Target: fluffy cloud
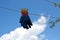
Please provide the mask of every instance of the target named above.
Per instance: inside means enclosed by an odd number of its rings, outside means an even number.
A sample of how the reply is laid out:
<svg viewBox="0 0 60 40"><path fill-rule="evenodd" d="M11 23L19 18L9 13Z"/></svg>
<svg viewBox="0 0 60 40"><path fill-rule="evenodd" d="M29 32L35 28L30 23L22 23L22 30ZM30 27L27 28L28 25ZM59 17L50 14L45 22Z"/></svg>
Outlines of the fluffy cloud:
<svg viewBox="0 0 60 40"><path fill-rule="evenodd" d="M16 28L15 30L10 32L10 33L7 34L7 33L1 36L0 39L1 40L44 40L42 39L46 36L45 35L40 33L44 32L45 29L47 25L47 23L46 25L47 21L46 17L42 16L38 19L38 20L34 22L32 28L28 29L24 29L23 27Z"/></svg>

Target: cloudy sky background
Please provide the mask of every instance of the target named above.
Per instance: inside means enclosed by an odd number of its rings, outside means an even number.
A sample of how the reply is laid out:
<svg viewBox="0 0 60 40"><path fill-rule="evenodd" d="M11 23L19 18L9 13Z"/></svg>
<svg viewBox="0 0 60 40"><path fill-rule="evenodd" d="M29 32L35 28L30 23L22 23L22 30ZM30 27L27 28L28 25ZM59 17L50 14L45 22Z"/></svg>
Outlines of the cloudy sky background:
<svg viewBox="0 0 60 40"><path fill-rule="evenodd" d="M41 19L40 17L37 21L34 22L32 28L28 29L25 29L22 27L17 28L9 33L7 33L1 36L0 39L1 40L44 40L42 39L46 40L48 38L45 38L45 34L42 34L46 28L47 26L47 21L46 17L42 16L41 15ZM43 20L43 21L42 22L42 20Z"/></svg>
<svg viewBox="0 0 60 40"><path fill-rule="evenodd" d="M29 15L33 23L34 24L34 22L36 22L41 16L37 16L37 15L30 15L31 14L33 13L33 14L39 14L40 15L41 13L43 13L43 15L49 16L48 15L55 16L55 17L60 17L60 8L55 7L52 3L47 2L46 0L0 0L0 6L6 7L11 9L15 9L20 11L21 8L28 8L29 10L28 11L29 11ZM9 11L10 10L2 9L2 8L0 8L0 39L4 34L5 36L9 34L10 36L12 33L9 33L13 31L14 34L15 30L19 29L19 30L22 29L22 30L25 30L23 28L20 28L21 27L19 21L21 15L20 15L20 12L15 12L15 11ZM60 23L57 23L56 26L53 29L50 29L50 25L47 25L46 29L44 31L42 35L44 36L45 35L46 38L47 38L48 40L60 40L60 27L59 27L60 25L59 25ZM57 3L60 3L60 0L49 0L53 2L57 2ZM53 18L48 21L55 19ZM33 37L35 37L35 33ZM44 38L43 40L45 40ZM38 25L36 24L36 25ZM8 33L6 34L6 33ZM34 25L35 26L35 25Z"/></svg>

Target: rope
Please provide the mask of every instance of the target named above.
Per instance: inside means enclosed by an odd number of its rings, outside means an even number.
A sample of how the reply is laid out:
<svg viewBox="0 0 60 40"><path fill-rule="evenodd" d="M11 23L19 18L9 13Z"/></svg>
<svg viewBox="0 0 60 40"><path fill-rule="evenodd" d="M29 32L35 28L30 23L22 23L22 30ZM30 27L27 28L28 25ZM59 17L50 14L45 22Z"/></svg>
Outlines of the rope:
<svg viewBox="0 0 60 40"><path fill-rule="evenodd" d="M19 12L21 11L19 11L14 9L10 9L5 7L0 6L0 8L5 9L10 11ZM38 16L42 16L39 14L34 14L30 13L30 15ZM50 18L54 18L56 17L50 16ZM44 16L47 17L49 16Z"/></svg>
<svg viewBox="0 0 60 40"><path fill-rule="evenodd" d="M44 0L51 3L55 3L50 1L48 1L50 0Z"/></svg>
<svg viewBox="0 0 60 40"><path fill-rule="evenodd" d="M12 11L19 12L20 12L20 11L12 9L11 9L4 7L0 6L0 8Z"/></svg>

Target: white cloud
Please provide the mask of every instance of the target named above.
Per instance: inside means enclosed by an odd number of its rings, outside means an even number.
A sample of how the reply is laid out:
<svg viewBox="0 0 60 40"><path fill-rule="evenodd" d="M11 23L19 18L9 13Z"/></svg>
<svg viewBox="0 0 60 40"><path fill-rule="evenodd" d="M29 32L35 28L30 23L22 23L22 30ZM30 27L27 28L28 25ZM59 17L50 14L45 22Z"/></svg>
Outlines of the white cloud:
<svg viewBox="0 0 60 40"><path fill-rule="evenodd" d="M48 40L47 38L46 40Z"/></svg>
<svg viewBox="0 0 60 40"><path fill-rule="evenodd" d="M28 29L23 29L23 27L19 28L21 27L15 29L15 30L10 32L10 33L7 34L7 33L1 36L0 39L1 40L44 40L42 39L46 36L45 35L40 33L44 32L45 29L47 25L47 23L46 25L47 21L46 17L42 16L41 15L41 19L40 17L37 21L34 22L32 28L31 28L27 30ZM40 35L38 38L39 33Z"/></svg>

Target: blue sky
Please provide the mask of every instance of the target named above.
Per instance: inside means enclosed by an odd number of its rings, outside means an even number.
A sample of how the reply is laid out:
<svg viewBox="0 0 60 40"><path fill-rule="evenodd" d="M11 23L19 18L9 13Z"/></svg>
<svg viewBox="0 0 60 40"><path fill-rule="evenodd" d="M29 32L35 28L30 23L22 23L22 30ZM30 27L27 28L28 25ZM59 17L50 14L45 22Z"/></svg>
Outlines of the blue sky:
<svg viewBox="0 0 60 40"><path fill-rule="evenodd" d="M28 8L29 10L29 14L33 13L34 14L38 14L43 13L45 15L51 15L56 17L60 17L60 8L55 7L54 5L44 0L0 0L0 6L6 7L11 9L15 9L20 11L21 8ZM8 33L18 27L20 27L20 23L19 22L20 16L21 16L19 12L16 12L7 10L0 8L0 36L1 36L6 33ZM44 33L49 40L60 40L60 30L59 32L60 28L60 26L59 28L60 24L59 26L60 23L57 23L57 25L52 29L51 30L49 24ZM35 21L39 18L39 16L29 15L33 23ZM49 1L60 3L60 0L51 0Z"/></svg>

